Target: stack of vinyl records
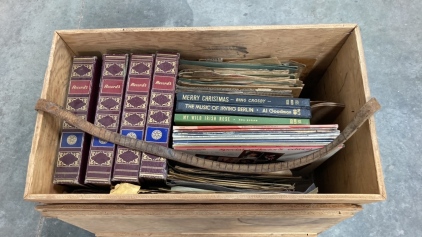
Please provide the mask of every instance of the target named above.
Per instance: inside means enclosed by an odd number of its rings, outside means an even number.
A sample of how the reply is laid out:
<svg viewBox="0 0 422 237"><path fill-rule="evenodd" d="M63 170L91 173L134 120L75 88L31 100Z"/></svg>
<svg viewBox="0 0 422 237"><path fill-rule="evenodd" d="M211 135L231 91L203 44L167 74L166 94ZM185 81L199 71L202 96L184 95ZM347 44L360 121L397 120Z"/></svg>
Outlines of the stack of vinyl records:
<svg viewBox="0 0 422 237"><path fill-rule="evenodd" d="M200 87L203 92L205 87L209 91L222 91L220 92L234 91L238 93L246 89L246 91L259 93L262 92L269 92L273 95L298 97L304 85L300 78L304 65L294 62L281 62L276 58L263 58L254 60L240 60L234 61L219 59L198 61L180 60L179 70L178 89L184 91L196 90Z"/></svg>
<svg viewBox="0 0 422 237"><path fill-rule="evenodd" d="M169 169L168 184L171 188L171 192L206 192L247 192L282 193L294 193L292 192L307 193L313 192L317 189L312 183L312 179L299 177L288 177L275 174L262 174L258 175L244 174L237 174L212 171L194 167L174 166L170 166Z"/></svg>
<svg viewBox="0 0 422 237"><path fill-rule="evenodd" d="M203 158L226 163L245 164L257 164L287 161L305 156L321 148L335 139L340 133L336 124L310 125L311 107L309 98L298 98L304 85L300 79L304 65L292 62L281 62L276 58L262 58L264 59L231 61L222 59L194 61L180 60L179 73L176 88L176 97L172 144L173 149L186 152ZM312 180L277 174L253 175L227 174L174 164L169 167L168 183L176 187L185 186L191 188L199 187L207 190L248 191L307 192L305 187L310 187ZM340 145L324 158L328 158L344 146Z"/></svg>
<svg viewBox="0 0 422 237"><path fill-rule="evenodd" d="M209 159L230 163L241 163L245 164L256 163L263 163L292 160L307 155L331 142L340 134L337 125L276 125L254 126L173 126L173 148L179 150ZM333 153L327 155L327 158L332 155L343 147L341 144Z"/></svg>

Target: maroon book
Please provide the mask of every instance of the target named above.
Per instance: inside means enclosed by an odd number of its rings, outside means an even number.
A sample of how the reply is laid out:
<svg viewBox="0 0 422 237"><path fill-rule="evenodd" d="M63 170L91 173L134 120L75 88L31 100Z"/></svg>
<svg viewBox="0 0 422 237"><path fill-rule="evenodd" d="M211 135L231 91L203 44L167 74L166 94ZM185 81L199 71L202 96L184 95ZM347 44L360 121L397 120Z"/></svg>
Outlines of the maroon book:
<svg viewBox="0 0 422 237"><path fill-rule="evenodd" d="M119 132L119 127L125 82L127 73L128 59L128 54L107 55L103 55L103 63L101 80L94 124L114 132ZM92 137L85 181L85 184L110 185L116 145L110 142L104 141L96 137Z"/></svg>
<svg viewBox="0 0 422 237"><path fill-rule="evenodd" d="M149 100L150 87L155 55L131 55L125 97L123 107L122 118L120 128L120 134L141 140L144 140L144 132ZM142 152L133 150L118 145L116 154L112 181L123 182L127 182L139 184L139 175L141 156Z"/></svg>
<svg viewBox="0 0 422 237"><path fill-rule="evenodd" d="M93 122L95 111L96 102L98 90L100 64L98 58L94 57L74 57L71 72L67 98L65 106L67 110L71 111L78 116L83 118L90 122ZM88 155L91 136L72 126L64 121L62 125L61 137L56 166L53 181L54 184L78 185L83 185L85 176L87 159Z"/></svg>
<svg viewBox="0 0 422 237"><path fill-rule="evenodd" d="M179 58L179 54L157 54L155 63L154 72L149 105L145 136L145 141L168 147L171 131L171 127L175 94L175 86L178 69ZM165 158L146 153L142 153L141 166L139 175L141 182L150 181L157 181L165 180L167 176L167 164Z"/></svg>

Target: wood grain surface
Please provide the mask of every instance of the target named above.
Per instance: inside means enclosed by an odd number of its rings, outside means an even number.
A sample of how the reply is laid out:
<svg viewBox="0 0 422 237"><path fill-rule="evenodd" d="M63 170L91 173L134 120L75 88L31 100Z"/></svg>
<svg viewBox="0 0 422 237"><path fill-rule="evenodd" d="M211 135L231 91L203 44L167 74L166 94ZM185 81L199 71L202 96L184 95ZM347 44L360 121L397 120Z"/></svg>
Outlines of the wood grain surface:
<svg viewBox="0 0 422 237"><path fill-rule="evenodd" d="M58 142L51 142L60 139L58 134L61 128L61 120L57 118L38 113L36 120L36 124L32 144L31 153L29 159L26 184L24 197L31 193L39 193L46 192L50 193L61 192L64 188L61 186L52 186L52 181L55 165L55 158L57 154ZM58 104L64 105L68 86L73 54L67 47L66 43L55 33L53 37L48 66L45 74L44 85L43 89L41 93L41 97Z"/></svg>
<svg viewBox="0 0 422 237"><path fill-rule="evenodd" d="M97 234L97 236L113 236L114 232L119 234L114 236L147 236L168 236L173 235L178 236L187 235L192 236L196 235L215 236L267 236L273 234L279 235L284 234L291 237L298 235L317 234L345 219L351 217L357 212L361 210L361 206L348 204L216 204L154 205L117 205L93 204L77 205L46 205L36 206L43 216L57 218Z"/></svg>
<svg viewBox="0 0 422 237"><path fill-rule="evenodd" d="M289 234L271 233L267 233L263 234L259 233L240 233L228 234L222 233L212 234L206 233L208 234L200 233L146 233L142 234L136 233L126 233L122 232L118 233L113 232L107 233L99 232L101 233L96 233L96 237L180 237L184 236L188 237L192 237L196 236L201 237L317 237L317 234L309 234L311 233L303 234Z"/></svg>
<svg viewBox="0 0 422 237"><path fill-rule="evenodd" d="M344 203L365 204L384 200L384 197L379 194L329 194L325 193L311 194L264 194L234 193L198 194L193 193L171 194L133 194L121 195L99 194L80 194L58 193L52 193L50 194L32 194L25 196L25 200L30 201L52 204L59 203L77 204L88 203L96 203L111 204L115 203L138 204L168 203L179 204L190 204L195 203L199 204L212 203L224 203L228 204L251 203L333 203Z"/></svg>
<svg viewBox="0 0 422 237"><path fill-rule="evenodd" d="M386 198L383 176L375 126L375 120L372 116L367 122L365 122L356 134L347 141L346 146L335 155L335 159L330 159L322 165L321 170L325 171L317 173L318 182L325 184L320 186L322 192L361 193L379 193ZM340 130L344 129L355 116L358 110L371 98L369 89L368 80L360 32L358 27L352 33L339 52L324 75L321 81L315 89L314 100L332 101L346 104L345 108L334 123L339 124Z"/></svg>

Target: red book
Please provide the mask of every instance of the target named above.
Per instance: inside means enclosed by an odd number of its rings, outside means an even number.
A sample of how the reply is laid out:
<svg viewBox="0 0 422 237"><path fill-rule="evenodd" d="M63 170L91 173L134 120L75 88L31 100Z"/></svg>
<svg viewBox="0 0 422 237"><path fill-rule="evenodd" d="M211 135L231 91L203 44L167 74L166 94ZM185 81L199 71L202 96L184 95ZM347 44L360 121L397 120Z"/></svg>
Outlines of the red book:
<svg viewBox="0 0 422 237"><path fill-rule="evenodd" d="M120 134L141 140L144 140L144 132L146 120L149 101L149 97L151 80L155 55L131 55L128 77L124 102L123 107L122 118L120 128ZM142 152L132 150L118 145L116 154L112 181L136 183L137 185L139 182L139 175L141 156Z"/></svg>
<svg viewBox="0 0 422 237"><path fill-rule="evenodd" d="M98 90L99 76L99 61L97 57L74 57L71 72L67 99L65 106L67 110L71 111L78 116L83 118L92 123L95 113L95 108ZM85 176L87 159L89 150L89 144L91 136L72 126L66 122L63 122L59 149L53 182L55 184L78 185L83 185Z"/></svg>
<svg viewBox="0 0 422 237"><path fill-rule="evenodd" d="M117 54L115 55L103 55L103 62L101 82L94 124L114 132L119 132L119 127L125 82L127 73L128 59L128 54ZM92 137L86 175L85 184L110 185L116 147L114 143L103 141L96 137Z"/></svg>
<svg viewBox="0 0 422 237"><path fill-rule="evenodd" d="M148 114L146 128L145 141L168 147L171 131L171 126L173 114L173 109L175 94L175 86L178 69L179 58L179 54L156 54L155 65L152 85L149 104ZM167 166L165 158L145 153L142 154L140 173L139 174L141 182L144 181L165 180L167 176Z"/></svg>

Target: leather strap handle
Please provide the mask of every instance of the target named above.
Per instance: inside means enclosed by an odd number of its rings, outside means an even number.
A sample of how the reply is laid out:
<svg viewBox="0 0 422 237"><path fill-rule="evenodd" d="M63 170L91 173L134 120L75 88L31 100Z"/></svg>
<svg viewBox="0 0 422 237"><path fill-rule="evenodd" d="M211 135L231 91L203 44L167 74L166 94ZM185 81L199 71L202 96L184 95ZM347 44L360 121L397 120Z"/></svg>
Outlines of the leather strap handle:
<svg viewBox="0 0 422 237"><path fill-rule="evenodd" d="M135 150L152 154L160 157L179 162L197 167L218 171L240 173L253 173L255 174L282 171L286 171L309 164L320 159L339 145L345 143L362 125L366 121L377 111L382 108L375 98L371 98L356 114L354 118L334 141L322 148L306 156L290 161L266 164L232 164L204 159L190 154L154 144L149 143L122 135L94 125L76 116L71 112L66 110L54 103L43 99L38 99L35 109L39 111L43 111L64 120L68 123L79 129L103 140Z"/></svg>

